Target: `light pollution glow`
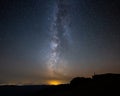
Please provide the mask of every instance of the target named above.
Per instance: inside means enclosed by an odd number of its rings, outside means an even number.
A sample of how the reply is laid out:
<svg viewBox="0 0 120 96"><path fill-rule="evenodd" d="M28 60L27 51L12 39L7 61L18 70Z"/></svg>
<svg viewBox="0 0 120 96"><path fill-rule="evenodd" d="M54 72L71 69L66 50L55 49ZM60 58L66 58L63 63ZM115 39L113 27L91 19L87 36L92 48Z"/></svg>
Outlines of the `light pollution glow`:
<svg viewBox="0 0 120 96"><path fill-rule="evenodd" d="M64 83L62 81L58 80L52 80L48 81L48 84L51 85L58 85Z"/></svg>

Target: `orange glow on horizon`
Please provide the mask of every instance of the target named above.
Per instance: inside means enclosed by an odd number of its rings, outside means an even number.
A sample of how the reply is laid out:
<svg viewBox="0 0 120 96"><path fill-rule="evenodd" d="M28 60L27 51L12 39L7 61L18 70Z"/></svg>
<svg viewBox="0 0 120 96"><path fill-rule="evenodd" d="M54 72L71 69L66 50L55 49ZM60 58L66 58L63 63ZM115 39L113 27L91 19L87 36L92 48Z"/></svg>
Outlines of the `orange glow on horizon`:
<svg viewBox="0 0 120 96"><path fill-rule="evenodd" d="M62 82L57 80L52 80L47 82L49 83L47 84L52 85L57 85L62 84Z"/></svg>

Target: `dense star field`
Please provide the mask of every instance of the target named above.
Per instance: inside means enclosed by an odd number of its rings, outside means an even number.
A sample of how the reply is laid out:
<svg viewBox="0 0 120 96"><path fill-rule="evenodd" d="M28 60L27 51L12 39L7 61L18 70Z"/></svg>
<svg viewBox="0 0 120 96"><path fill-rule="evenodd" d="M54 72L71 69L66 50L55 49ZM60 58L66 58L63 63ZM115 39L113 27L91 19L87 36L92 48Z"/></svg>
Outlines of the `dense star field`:
<svg viewBox="0 0 120 96"><path fill-rule="evenodd" d="M109 73L120 73L120 13L119 0L0 0L0 85L9 84L55 84L55 85L68 82L72 78L76 76L82 76L87 77L92 76L95 71L96 74Z"/></svg>

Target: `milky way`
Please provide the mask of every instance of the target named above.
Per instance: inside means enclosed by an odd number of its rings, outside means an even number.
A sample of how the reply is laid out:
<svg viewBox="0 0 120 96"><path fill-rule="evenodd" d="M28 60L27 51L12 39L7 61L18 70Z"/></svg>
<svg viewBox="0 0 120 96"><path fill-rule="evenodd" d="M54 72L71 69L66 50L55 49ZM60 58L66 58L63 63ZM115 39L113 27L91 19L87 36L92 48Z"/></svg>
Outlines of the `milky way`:
<svg viewBox="0 0 120 96"><path fill-rule="evenodd" d="M51 31L50 47L50 54L49 54L50 56L48 62L48 69L51 75L52 76L59 75L57 74L66 75L64 71L66 69L67 65L66 66L67 62L63 57L62 59L62 55L65 49L68 46L72 43L72 39L71 38L69 24L70 26L70 17L68 13L69 5L66 1L67 0L58 0L56 3L55 10L53 18L53 20L51 28L49 29L51 29L50 33Z"/></svg>

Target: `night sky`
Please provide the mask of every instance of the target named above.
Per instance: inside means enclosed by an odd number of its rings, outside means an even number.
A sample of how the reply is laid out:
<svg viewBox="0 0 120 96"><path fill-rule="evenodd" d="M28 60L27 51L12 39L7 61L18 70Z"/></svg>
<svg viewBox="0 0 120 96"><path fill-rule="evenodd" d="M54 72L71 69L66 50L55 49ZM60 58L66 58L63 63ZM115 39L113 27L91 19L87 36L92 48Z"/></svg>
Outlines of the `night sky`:
<svg viewBox="0 0 120 96"><path fill-rule="evenodd" d="M58 81L61 83L65 83L70 81L72 77L81 76L88 77L92 76L95 72L96 74L109 73L120 73L120 4L119 0L0 0L0 84L50 84L51 81Z"/></svg>

